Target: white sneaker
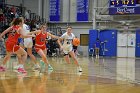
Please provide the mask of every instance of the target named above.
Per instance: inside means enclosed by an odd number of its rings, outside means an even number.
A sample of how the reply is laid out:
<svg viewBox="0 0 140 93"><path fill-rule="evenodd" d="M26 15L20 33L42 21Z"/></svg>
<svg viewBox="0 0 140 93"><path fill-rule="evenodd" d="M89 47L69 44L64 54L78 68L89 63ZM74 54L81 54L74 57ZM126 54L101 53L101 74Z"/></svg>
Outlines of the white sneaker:
<svg viewBox="0 0 140 93"><path fill-rule="evenodd" d="M81 72L82 72L82 68L80 67L78 67L78 71Z"/></svg>
<svg viewBox="0 0 140 93"><path fill-rule="evenodd" d="M19 64L19 65L13 67L14 70L18 70L18 68L23 68L23 65Z"/></svg>
<svg viewBox="0 0 140 93"><path fill-rule="evenodd" d="M20 67L17 65L18 66L14 66L13 69L16 70Z"/></svg>
<svg viewBox="0 0 140 93"><path fill-rule="evenodd" d="M40 68L41 67L37 64L35 64L33 68L33 70L39 70Z"/></svg>
<svg viewBox="0 0 140 93"><path fill-rule="evenodd" d="M48 65L48 70L53 70L53 67L50 65Z"/></svg>

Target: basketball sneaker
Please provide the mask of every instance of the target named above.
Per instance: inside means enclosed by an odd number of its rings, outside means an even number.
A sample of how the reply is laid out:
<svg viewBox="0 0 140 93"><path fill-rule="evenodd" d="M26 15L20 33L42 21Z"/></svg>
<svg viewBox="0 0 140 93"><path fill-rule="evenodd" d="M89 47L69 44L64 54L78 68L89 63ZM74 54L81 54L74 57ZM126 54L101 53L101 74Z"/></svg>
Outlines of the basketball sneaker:
<svg viewBox="0 0 140 93"><path fill-rule="evenodd" d="M46 70L46 65L43 60L40 60L40 72L45 72Z"/></svg>
<svg viewBox="0 0 140 93"><path fill-rule="evenodd" d="M50 65L48 65L48 70L53 70L52 66Z"/></svg>
<svg viewBox="0 0 140 93"><path fill-rule="evenodd" d="M17 69L18 73L27 73L27 71L23 68L18 67L20 68Z"/></svg>
<svg viewBox="0 0 140 93"><path fill-rule="evenodd" d="M45 68L46 65L45 64L43 60L40 60L40 64L41 68Z"/></svg>
<svg viewBox="0 0 140 93"><path fill-rule="evenodd" d="M80 67L78 67L78 71L81 72L82 72L82 68Z"/></svg>
<svg viewBox="0 0 140 93"><path fill-rule="evenodd" d="M16 65L18 66L14 66L13 70L14 68L14 70L18 70L18 68L23 68L23 65L21 64Z"/></svg>
<svg viewBox="0 0 140 93"><path fill-rule="evenodd" d="M2 72L6 71L6 68L4 66L0 66L0 72Z"/></svg>
<svg viewBox="0 0 140 93"><path fill-rule="evenodd" d="M33 68L33 71L40 70L40 66L37 64L35 64Z"/></svg>
<svg viewBox="0 0 140 93"><path fill-rule="evenodd" d="M14 68L12 69L16 70L20 67L18 66L14 66Z"/></svg>

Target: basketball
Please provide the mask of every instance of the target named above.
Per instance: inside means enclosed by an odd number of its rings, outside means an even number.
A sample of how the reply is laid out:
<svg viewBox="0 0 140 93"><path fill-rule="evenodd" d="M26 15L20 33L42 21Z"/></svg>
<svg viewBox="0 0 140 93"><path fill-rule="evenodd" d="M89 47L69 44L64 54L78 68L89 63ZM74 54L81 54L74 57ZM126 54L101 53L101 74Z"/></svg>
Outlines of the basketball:
<svg viewBox="0 0 140 93"><path fill-rule="evenodd" d="M79 38L74 38L72 44L75 46L79 46L80 45L80 41Z"/></svg>

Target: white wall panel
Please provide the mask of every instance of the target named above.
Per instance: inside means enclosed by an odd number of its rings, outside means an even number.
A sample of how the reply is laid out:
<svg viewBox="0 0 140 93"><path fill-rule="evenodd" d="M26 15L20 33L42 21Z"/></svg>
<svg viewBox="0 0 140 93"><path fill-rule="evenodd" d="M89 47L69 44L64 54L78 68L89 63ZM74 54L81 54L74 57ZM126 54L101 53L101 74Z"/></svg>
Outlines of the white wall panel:
<svg viewBox="0 0 140 93"><path fill-rule="evenodd" d="M77 11L76 5L77 1L76 3L77 0L70 0L70 22L75 22L76 21L76 17Z"/></svg>
<svg viewBox="0 0 140 93"><path fill-rule="evenodd" d="M25 7L30 10L34 13L39 14L37 15L41 15L41 13L39 11L39 7L38 3L39 5L39 0L24 0L24 7Z"/></svg>
<svg viewBox="0 0 140 93"><path fill-rule="evenodd" d="M22 0L6 0L6 3L12 5L20 6L20 5L22 2Z"/></svg>
<svg viewBox="0 0 140 93"><path fill-rule="evenodd" d="M68 22L70 20L69 17L70 16L69 13L69 0L62 0L62 10L61 8L62 12L62 21L64 22Z"/></svg>

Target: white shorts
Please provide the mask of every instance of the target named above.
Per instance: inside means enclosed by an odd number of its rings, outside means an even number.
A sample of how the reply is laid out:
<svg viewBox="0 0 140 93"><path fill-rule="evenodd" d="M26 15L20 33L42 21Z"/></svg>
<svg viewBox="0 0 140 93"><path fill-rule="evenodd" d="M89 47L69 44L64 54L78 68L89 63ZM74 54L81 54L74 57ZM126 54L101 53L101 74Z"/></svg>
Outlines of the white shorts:
<svg viewBox="0 0 140 93"><path fill-rule="evenodd" d="M33 43L32 38L28 38L24 39L24 47L27 48L32 48L33 47Z"/></svg>
<svg viewBox="0 0 140 93"><path fill-rule="evenodd" d="M73 49L73 47L72 46L63 46L63 50L64 54L69 54L69 51L70 53Z"/></svg>

